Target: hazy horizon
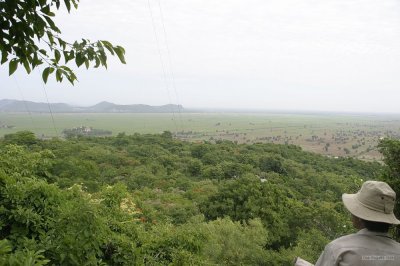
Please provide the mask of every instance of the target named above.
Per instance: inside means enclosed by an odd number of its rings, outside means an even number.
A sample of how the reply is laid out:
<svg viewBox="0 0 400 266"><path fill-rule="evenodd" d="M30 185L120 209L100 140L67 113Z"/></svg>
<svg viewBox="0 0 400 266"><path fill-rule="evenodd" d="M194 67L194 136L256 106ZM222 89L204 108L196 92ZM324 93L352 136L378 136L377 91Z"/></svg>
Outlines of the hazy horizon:
<svg viewBox="0 0 400 266"><path fill-rule="evenodd" d="M312 114L325 115L337 114L340 115L347 115L384 116L386 115L391 116L400 116L400 112L376 112L354 111L333 111L305 109L304 110L286 109L280 109L244 108L205 107L198 106L200 107L185 106L181 105L184 111L189 112L212 113L239 113L247 114L251 113L258 114L256 113L265 114L307 114L314 115ZM118 105L146 105L156 107L171 105L168 103L158 105L154 105L143 103L134 103L122 104L109 101L105 100L98 102L94 104L77 104L65 102L39 102L24 100L30 102L44 104L65 104L69 105L73 107L83 107L81 108L90 107L99 104L103 102L107 102ZM16 99L0 99L0 101L5 100L10 100L23 101ZM25 112L30 113L29 107ZM177 114L180 111L176 111Z"/></svg>
<svg viewBox="0 0 400 266"><path fill-rule="evenodd" d="M109 57L109 69L77 69L78 83L74 86L67 83L56 83L53 76L43 90L40 68L28 76L21 65L14 76L9 77L7 64L0 66L0 98L45 102L62 102L82 106L93 105L104 100L118 104L145 104L152 105L177 104L188 108L254 110L291 110L299 112L382 113L400 113L400 76L398 72L400 68L400 2L393 0L337 0L333 1L291 0L286 1L236 0L225 1L197 0L178 1L144 0L135 1L121 0L112 1L98 0L87 0L79 3L79 8L69 14L64 10L56 12L56 20L66 40L73 40L83 38L107 40L126 48L127 65L120 64L116 58Z"/></svg>

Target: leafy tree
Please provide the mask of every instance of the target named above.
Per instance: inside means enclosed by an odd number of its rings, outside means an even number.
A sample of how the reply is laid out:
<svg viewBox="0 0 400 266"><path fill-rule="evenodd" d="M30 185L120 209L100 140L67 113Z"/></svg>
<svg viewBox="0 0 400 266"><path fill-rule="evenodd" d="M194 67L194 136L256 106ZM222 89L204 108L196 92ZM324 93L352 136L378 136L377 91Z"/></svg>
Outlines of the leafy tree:
<svg viewBox="0 0 400 266"><path fill-rule="evenodd" d="M205 258L198 258L204 248L204 245L209 233L206 231L199 228L200 224L193 224L189 223L176 227L168 223L164 224L158 224L154 226L148 231L141 233L145 234L141 236L142 241L143 265L210 265L210 263L204 263Z"/></svg>
<svg viewBox="0 0 400 266"><path fill-rule="evenodd" d="M251 219L260 218L263 223L271 230L270 241L280 243L280 239L287 238L290 233L289 226L290 218L288 214L290 211L288 195L290 192L276 185L265 183L261 183L259 179L251 175L237 179L229 180L220 185L219 191L202 204L200 208L208 220L212 220L229 216L233 221L248 221Z"/></svg>
<svg viewBox="0 0 400 266"><path fill-rule="evenodd" d="M260 168L261 170L266 172L271 171L281 174L286 174L286 170L284 168L282 163L283 159L281 156L277 155L266 155L262 157L261 157L259 161Z"/></svg>
<svg viewBox="0 0 400 266"><path fill-rule="evenodd" d="M400 218L400 141L392 139L384 139L380 141L378 146L380 151L384 156L384 161L386 165L386 170L383 176L383 180L387 182L395 191L397 195L396 203L395 208L395 215ZM400 241L400 229L397 227L395 227L394 232L395 238Z"/></svg>
<svg viewBox="0 0 400 266"><path fill-rule="evenodd" d="M35 137L35 136L33 132L27 131L19 131L19 132L12 134L6 134L4 137L4 142L10 144L25 145L27 146L35 144L40 141Z"/></svg>
<svg viewBox="0 0 400 266"><path fill-rule="evenodd" d="M4 239L0 241L0 265L29 265L38 266L47 265L50 261L46 259L42 254L44 250L36 251L32 251L27 249L16 251L15 253L11 253L12 248L8 240Z"/></svg>
<svg viewBox="0 0 400 266"><path fill-rule="evenodd" d="M73 84L78 78L66 64L73 59L78 67L84 64L88 69L91 63L96 67L102 66L107 67L107 52L113 55L117 55L121 62L125 64L124 49L120 46L114 46L109 42L104 40L93 42L86 39L79 41L69 42L63 39L61 35L61 31L55 23L53 19L55 15L54 11L59 10L63 2L69 13L72 7L77 8L79 0L31 0L27 1L23 0L2 0L0 3L0 41L1 65L9 61L9 74L12 75L16 70L19 64L23 66L28 74L38 66L44 63L48 66L43 70L42 75L44 82L47 82L49 74L55 73L56 80L60 82L65 78ZM64 58L64 63L60 62L62 57Z"/></svg>
<svg viewBox="0 0 400 266"><path fill-rule="evenodd" d="M111 265L135 265L136 252L136 245L137 209L122 185L106 187L102 192L92 195L85 192L80 185L76 185L66 190L61 190L55 185L49 185L46 181L37 179L33 176L29 177L21 176L18 172L13 176L8 176L0 171L0 239L0 265L46 265L50 260L55 265L103 265L104 261Z"/></svg>
<svg viewBox="0 0 400 266"><path fill-rule="evenodd" d="M201 174L203 165L202 166L202 162L200 160L193 158L195 159L191 159L188 163L188 171L190 175L195 176L199 176Z"/></svg>
<svg viewBox="0 0 400 266"><path fill-rule="evenodd" d="M249 220L249 222L242 225L241 223L232 221L228 218L214 220L208 223L204 226L211 235L204 249L204 255L217 265L267 265L266 260L266 253L263 248L268 241L268 231L263 226L259 219Z"/></svg>
<svg viewBox="0 0 400 266"><path fill-rule="evenodd" d="M321 247L323 248L329 241L324 234L320 231L316 229L312 229L309 231L301 231L299 236L299 240L296 245L294 249L294 253L309 261L317 261L318 258L321 252L320 251Z"/></svg>
<svg viewBox="0 0 400 266"><path fill-rule="evenodd" d="M23 147L15 145L7 145L0 149L0 172L10 175L27 176L34 176L43 178L47 179L52 175L49 173L53 163L54 154L48 150L44 150L37 152L27 152Z"/></svg>
<svg viewBox="0 0 400 266"><path fill-rule="evenodd" d="M392 179L400 179L400 142L399 140L389 139L383 139L379 144L379 150L384 156L384 161L388 167L387 172L387 174L391 176Z"/></svg>

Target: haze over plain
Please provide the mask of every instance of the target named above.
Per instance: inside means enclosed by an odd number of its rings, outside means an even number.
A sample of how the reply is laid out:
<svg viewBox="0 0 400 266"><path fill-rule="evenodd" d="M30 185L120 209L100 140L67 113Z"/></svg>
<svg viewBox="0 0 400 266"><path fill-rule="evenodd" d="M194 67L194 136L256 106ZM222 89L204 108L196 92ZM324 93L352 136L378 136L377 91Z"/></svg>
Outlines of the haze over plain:
<svg viewBox="0 0 400 266"><path fill-rule="evenodd" d="M148 0L131 1L125 0L87 0L81 2L78 9L69 14L65 11L58 13L56 19L67 40L83 38L108 40L125 47L128 65L122 65L114 58L110 58L109 69L77 70L79 82L74 86L66 83L58 84L52 80L46 86L49 102L63 102L81 105L90 105L105 100L120 104L135 104L140 103L153 105L178 104L189 107L283 110L299 110L362 112L389 112L400 113L399 97L400 69L400 3L395 0L368 0L302 1L290 0L284 1L238 0L222 1L202 0L170 1ZM0 98L20 99L45 102L40 70L28 76L21 67L14 77L8 77L8 68L0 67L1 88Z"/></svg>

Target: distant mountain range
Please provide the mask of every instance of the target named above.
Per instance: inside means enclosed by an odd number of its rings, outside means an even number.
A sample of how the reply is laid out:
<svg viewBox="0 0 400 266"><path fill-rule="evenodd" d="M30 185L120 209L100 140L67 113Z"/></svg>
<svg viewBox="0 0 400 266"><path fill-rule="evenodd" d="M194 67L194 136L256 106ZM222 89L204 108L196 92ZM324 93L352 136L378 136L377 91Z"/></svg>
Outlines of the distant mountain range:
<svg viewBox="0 0 400 266"><path fill-rule="evenodd" d="M30 112L37 113L44 112L48 113L50 108L52 112L57 113L162 113L183 112L184 108L180 105L171 104L159 106L153 106L141 104L125 105L120 105L104 101L92 106L86 107L82 107L74 106L63 103L49 103L51 104L16 100L2 99L4 100L0 100L0 112Z"/></svg>

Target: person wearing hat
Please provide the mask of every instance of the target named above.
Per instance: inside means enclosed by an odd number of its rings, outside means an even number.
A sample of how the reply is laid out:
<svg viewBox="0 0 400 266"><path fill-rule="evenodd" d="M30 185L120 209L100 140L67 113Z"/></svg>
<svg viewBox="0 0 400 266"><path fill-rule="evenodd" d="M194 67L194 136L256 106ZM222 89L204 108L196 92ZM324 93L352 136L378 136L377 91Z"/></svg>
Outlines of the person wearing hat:
<svg viewBox="0 0 400 266"><path fill-rule="evenodd" d="M343 194L342 198L344 205L352 215L352 221L355 228L360 229L357 233L344 236L334 240L327 245L314 266L334 266L332 265L351 266L356 265L362 266L367 265L400 266L400 244L388 236L388 231L390 226L400 224L400 222L395 216L393 212L396 199L396 194L390 186L386 182L372 181L366 181L361 188L356 194Z"/></svg>

